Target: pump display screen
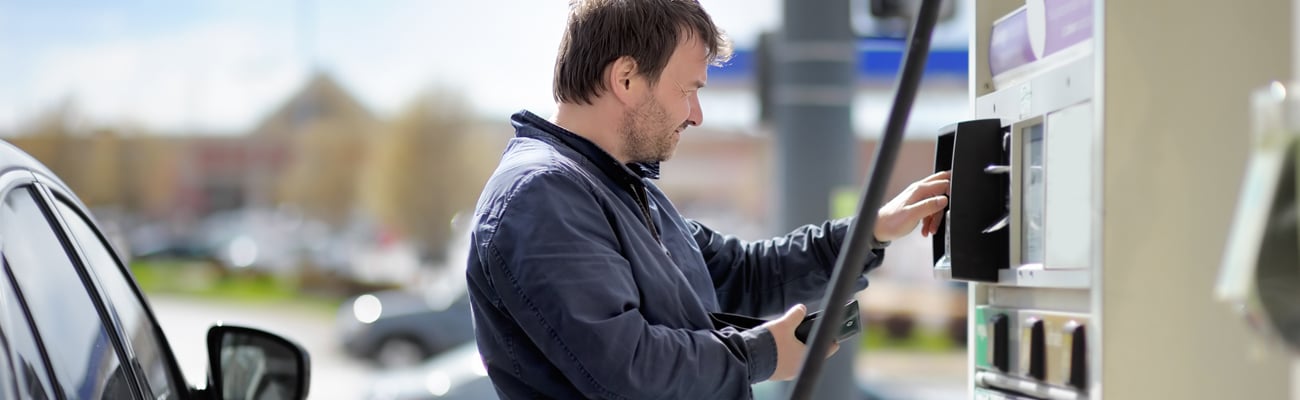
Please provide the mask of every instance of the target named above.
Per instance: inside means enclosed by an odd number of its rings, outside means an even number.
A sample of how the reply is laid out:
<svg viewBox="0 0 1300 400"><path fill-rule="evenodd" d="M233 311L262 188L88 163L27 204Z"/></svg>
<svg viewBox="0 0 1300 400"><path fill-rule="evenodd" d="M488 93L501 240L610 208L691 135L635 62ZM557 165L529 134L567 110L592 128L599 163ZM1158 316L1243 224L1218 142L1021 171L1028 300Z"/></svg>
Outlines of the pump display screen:
<svg viewBox="0 0 1300 400"><path fill-rule="evenodd" d="M1043 124L1037 124L1023 129L1022 136L1022 156L1021 192L1021 264L1042 264L1044 260L1044 224L1043 219L1045 206Z"/></svg>

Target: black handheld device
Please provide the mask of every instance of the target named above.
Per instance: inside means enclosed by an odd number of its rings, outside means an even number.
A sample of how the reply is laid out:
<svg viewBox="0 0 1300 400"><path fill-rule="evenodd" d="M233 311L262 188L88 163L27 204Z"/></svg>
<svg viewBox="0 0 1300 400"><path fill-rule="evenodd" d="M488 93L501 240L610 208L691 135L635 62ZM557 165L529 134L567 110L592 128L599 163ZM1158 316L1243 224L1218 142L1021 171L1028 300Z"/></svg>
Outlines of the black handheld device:
<svg viewBox="0 0 1300 400"><path fill-rule="evenodd" d="M838 331L835 335L835 339L837 343L842 342L861 331L861 325L858 301L854 298L844 305L841 312L838 327ZM800 341L806 343L808 338L817 319L821 317L824 311L818 311L806 315L796 329L795 334ZM826 328L834 328L835 326L827 323Z"/></svg>
<svg viewBox="0 0 1300 400"><path fill-rule="evenodd" d="M837 343L845 340L861 331L861 325L859 307L857 300L853 298L841 308L840 319L836 325L839 330L835 335ZM769 321L742 315L723 313L711 313L710 317L715 329L722 329L730 327L740 330L752 329ZM800 341L806 343L814 325L824 312L818 311L807 314L796 328L795 335Z"/></svg>

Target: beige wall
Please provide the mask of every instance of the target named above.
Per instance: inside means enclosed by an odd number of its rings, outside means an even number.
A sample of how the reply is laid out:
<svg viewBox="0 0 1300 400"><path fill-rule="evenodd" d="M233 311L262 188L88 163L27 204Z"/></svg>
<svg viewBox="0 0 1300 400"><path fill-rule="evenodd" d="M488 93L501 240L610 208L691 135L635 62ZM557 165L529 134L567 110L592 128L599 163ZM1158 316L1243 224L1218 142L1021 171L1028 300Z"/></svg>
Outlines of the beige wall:
<svg viewBox="0 0 1300 400"><path fill-rule="evenodd" d="M1104 104L1099 116L1103 125L1103 229L1102 268L1094 302L1102 314L1101 391L1105 399L1280 399L1288 395L1288 359L1279 353L1251 355L1247 344L1252 341L1245 323L1224 304L1213 300L1213 289L1245 163L1249 138L1249 91L1290 73L1290 0L1213 1L1098 1L1103 66L1098 80Z"/></svg>

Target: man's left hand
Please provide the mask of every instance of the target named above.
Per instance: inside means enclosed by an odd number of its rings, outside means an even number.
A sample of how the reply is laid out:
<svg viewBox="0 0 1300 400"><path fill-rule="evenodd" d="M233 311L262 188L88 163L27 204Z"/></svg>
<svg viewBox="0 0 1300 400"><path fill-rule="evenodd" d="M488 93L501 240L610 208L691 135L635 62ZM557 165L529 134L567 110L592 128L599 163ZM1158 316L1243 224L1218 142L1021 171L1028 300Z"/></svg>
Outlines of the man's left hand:
<svg viewBox="0 0 1300 400"><path fill-rule="evenodd" d="M927 236L937 233L940 214L948 204L947 194L950 182L950 172L944 171L929 176L910 185L878 210L877 221L874 231L876 241L887 242L899 238L911 232L922 221L922 235Z"/></svg>

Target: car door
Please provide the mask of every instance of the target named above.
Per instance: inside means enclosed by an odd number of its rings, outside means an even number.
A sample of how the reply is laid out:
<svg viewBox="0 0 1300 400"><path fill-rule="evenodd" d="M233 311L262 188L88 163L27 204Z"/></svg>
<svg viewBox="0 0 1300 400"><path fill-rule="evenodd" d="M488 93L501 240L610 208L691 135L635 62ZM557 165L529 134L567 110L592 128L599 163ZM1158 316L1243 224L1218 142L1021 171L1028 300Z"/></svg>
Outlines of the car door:
<svg viewBox="0 0 1300 400"><path fill-rule="evenodd" d="M0 357L4 357L0 364L0 387L4 398L41 399L51 399L53 392L48 368L36 341L30 320L22 304L17 298L7 263L0 263L6 272L0 274Z"/></svg>
<svg viewBox="0 0 1300 400"><path fill-rule="evenodd" d="M42 354L42 350L37 343L28 313L16 294L11 272L7 261L0 261L0 397L19 399L50 399L53 392L46 362Z"/></svg>
<svg viewBox="0 0 1300 400"><path fill-rule="evenodd" d="M81 266L81 260L72 242L63 232L48 200L48 192L42 192L33 179L21 178L9 179L12 172L0 178L0 252L16 298L26 313L36 344L44 357L49 383L57 397L84 399L117 398L144 398L134 372L121 366L130 364L118 331L114 326L104 303L99 300L93 279Z"/></svg>
<svg viewBox="0 0 1300 400"><path fill-rule="evenodd" d="M50 199L57 216L80 252L85 268L96 283L113 320L123 333L128 357L144 391L157 400L182 398L187 388L160 326L127 269L89 215L67 194L56 188L47 187Z"/></svg>

